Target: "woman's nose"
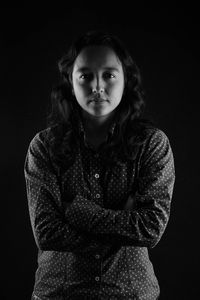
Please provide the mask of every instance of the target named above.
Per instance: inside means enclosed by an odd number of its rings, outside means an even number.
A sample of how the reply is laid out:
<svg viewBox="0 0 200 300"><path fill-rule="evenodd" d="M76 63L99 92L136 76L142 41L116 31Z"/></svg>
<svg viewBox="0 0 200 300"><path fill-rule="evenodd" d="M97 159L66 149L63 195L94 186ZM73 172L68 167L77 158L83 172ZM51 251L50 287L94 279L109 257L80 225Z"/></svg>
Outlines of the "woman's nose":
<svg viewBox="0 0 200 300"><path fill-rule="evenodd" d="M97 89L95 88L92 89L92 93L96 94L97 93L103 93L104 92L104 88L102 87Z"/></svg>
<svg viewBox="0 0 200 300"><path fill-rule="evenodd" d="M102 79L101 81L101 79L97 77L98 78L94 78L92 86L92 92L95 93L103 93L105 89L104 83Z"/></svg>

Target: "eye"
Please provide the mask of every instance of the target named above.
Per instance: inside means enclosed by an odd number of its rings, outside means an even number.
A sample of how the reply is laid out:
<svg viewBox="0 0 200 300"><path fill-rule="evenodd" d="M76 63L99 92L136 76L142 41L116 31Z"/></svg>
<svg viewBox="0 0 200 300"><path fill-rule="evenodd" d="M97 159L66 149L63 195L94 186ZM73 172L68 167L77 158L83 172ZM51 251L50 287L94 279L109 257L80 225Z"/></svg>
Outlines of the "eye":
<svg viewBox="0 0 200 300"><path fill-rule="evenodd" d="M110 79L115 78L115 75L111 73L108 72L104 74L104 77Z"/></svg>
<svg viewBox="0 0 200 300"><path fill-rule="evenodd" d="M81 74L79 78L82 80L89 80L91 77L91 75L89 74Z"/></svg>
<svg viewBox="0 0 200 300"><path fill-rule="evenodd" d="M87 77L85 76L87 75L83 74L78 77L81 79L85 79Z"/></svg>

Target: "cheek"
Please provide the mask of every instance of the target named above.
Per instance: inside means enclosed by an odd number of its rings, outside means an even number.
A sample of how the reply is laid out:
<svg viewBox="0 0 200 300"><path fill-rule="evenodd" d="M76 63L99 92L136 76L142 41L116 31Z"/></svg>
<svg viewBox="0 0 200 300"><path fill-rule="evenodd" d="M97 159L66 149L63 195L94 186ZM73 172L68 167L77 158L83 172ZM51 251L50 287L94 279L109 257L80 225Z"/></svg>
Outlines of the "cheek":
<svg viewBox="0 0 200 300"><path fill-rule="evenodd" d="M79 81L75 81L74 84L74 89L75 93L80 93L78 94L82 93L80 94L88 93L89 88L87 84L78 82Z"/></svg>
<svg viewBox="0 0 200 300"><path fill-rule="evenodd" d="M123 81L118 81L116 82L110 86L110 91L114 94L119 94L119 97L123 92L124 88L124 84Z"/></svg>

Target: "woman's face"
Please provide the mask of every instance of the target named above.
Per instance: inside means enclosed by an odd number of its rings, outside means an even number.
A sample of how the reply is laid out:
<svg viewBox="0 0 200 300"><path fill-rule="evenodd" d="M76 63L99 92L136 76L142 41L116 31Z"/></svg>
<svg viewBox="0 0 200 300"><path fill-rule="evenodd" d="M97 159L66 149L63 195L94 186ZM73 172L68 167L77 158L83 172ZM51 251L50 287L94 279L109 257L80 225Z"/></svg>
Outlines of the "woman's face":
<svg viewBox="0 0 200 300"><path fill-rule="evenodd" d="M114 109L118 106L122 98L124 87L124 74L122 65L119 59L115 53L111 48L104 46L88 46L81 51L77 57L74 63L72 75L72 82L73 92L79 104L83 110L91 115L100 117L108 115L112 113Z"/></svg>

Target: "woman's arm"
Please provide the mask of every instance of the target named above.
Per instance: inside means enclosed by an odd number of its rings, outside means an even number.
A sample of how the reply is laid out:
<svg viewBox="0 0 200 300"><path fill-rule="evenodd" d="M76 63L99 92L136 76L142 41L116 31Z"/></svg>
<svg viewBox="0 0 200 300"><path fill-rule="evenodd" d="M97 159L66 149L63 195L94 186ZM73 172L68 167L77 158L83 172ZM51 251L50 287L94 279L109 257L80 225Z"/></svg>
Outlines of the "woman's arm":
<svg viewBox="0 0 200 300"><path fill-rule="evenodd" d="M92 239L92 234L90 235L85 233L80 234L77 229L73 228L65 219L61 201L61 192L57 180L58 180L49 163L49 159L47 154L47 150L43 141L42 134L38 133L32 140L29 146L25 160L24 167L24 171L26 186L30 218L33 232L36 243L39 249L49 251L53 250L58 251L62 251L87 252L93 249L99 245L96 239Z"/></svg>
<svg viewBox="0 0 200 300"><path fill-rule="evenodd" d="M158 243L165 229L169 219L170 211L170 207L175 179L175 173L173 153L168 138L162 130L156 130L145 147L142 157L139 175L139 179L138 189L135 195L128 198L123 210L116 210L106 209L86 199L81 195L77 195L70 206L66 209L65 216L68 221L74 228L83 230L88 233L92 233L98 236L103 236L109 240L118 241L130 245L153 247ZM132 209L132 200L137 204L137 208Z"/></svg>

